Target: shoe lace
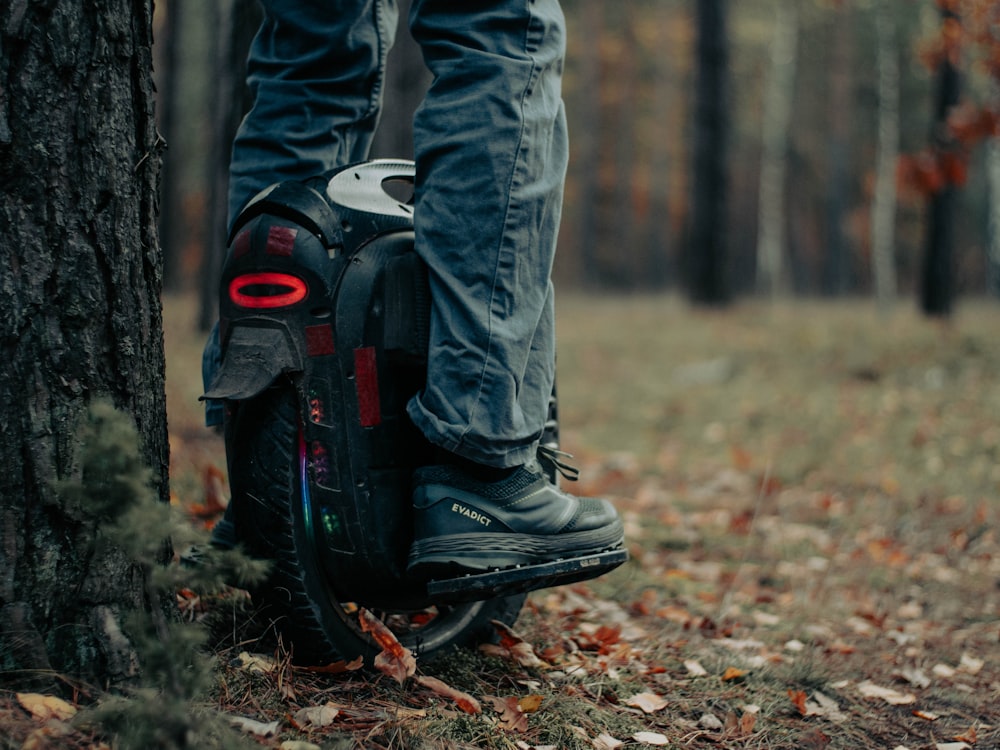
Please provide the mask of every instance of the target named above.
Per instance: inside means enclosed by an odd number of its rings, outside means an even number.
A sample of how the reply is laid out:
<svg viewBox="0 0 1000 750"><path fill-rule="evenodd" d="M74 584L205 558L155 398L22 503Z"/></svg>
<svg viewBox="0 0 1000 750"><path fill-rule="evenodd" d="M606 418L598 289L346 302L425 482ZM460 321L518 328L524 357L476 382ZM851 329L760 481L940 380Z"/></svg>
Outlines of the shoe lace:
<svg viewBox="0 0 1000 750"><path fill-rule="evenodd" d="M573 455L558 449L550 445L540 444L537 449L537 456L540 461L548 463L563 477L569 481L578 481L581 470L569 463L565 459L572 459Z"/></svg>

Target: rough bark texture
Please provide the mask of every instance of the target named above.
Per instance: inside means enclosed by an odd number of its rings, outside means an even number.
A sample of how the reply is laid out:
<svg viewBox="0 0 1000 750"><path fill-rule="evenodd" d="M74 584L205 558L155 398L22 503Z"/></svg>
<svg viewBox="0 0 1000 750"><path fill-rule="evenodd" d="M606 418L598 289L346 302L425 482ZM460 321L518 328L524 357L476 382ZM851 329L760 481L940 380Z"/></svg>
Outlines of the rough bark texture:
<svg viewBox="0 0 1000 750"><path fill-rule="evenodd" d="M936 317L948 317L952 313L955 280L954 235L955 208L957 197L957 187L949 182L940 190L932 194L928 208L927 224L920 293L920 306L925 315ZM948 116L959 101L962 76L951 60L946 55L938 67L935 100L934 120L931 140L933 147L943 154L956 147L946 125ZM958 16L946 7L941 10L942 22L958 20Z"/></svg>
<svg viewBox="0 0 1000 750"><path fill-rule="evenodd" d="M142 605L140 577L121 555L94 544L93 529L71 519L62 508L52 483L79 474L75 433L91 400L107 396L134 417L163 499L167 499L167 444L160 300L161 264L156 237L156 183L159 159L153 115L151 73L151 0L14 0L0 4L0 295L5 303L0 330L0 672L9 680L60 673L100 685L128 680L136 672L132 650L120 627L123 610Z"/></svg>
<svg viewBox="0 0 1000 750"><path fill-rule="evenodd" d="M709 305L722 305L730 300L726 228L728 224L727 165L728 123L728 69L727 0L702 0L696 4L696 22L697 26L693 185L691 227L686 260L689 295L693 302Z"/></svg>

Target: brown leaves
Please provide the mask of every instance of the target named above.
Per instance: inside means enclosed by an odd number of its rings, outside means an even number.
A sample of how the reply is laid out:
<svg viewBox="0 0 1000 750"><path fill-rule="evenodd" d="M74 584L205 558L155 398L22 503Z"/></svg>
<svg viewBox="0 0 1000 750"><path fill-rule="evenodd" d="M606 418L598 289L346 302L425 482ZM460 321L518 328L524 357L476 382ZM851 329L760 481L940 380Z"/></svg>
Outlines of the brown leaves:
<svg viewBox="0 0 1000 750"><path fill-rule="evenodd" d="M502 728L508 731L523 733L528 729L528 713L522 707L517 697L510 697L504 698L488 695L485 699L500 716L499 721Z"/></svg>
<svg viewBox="0 0 1000 750"><path fill-rule="evenodd" d="M479 647L483 653L500 658L510 660L523 667L546 668L550 666L536 654L532 645L524 640L507 625L499 620L493 620L492 624L499 637L499 644L485 643Z"/></svg>
<svg viewBox="0 0 1000 750"><path fill-rule="evenodd" d="M383 650L375 657L373 665L377 670L391 677L401 684L409 677L413 676L416 670L416 660L412 653L406 648L401 645L396 637L388 627L368 610L361 608L358 613L360 626L362 631L371 635L373 639Z"/></svg>
<svg viewBox="0 0 1000 750"><path fill-rule="evenodd" d="M468 714L479 714L482 710L480 702L470 695L451 687L441 680L430 676L416 676L414 681L438 695L452 701L459 709Z"/></svg>

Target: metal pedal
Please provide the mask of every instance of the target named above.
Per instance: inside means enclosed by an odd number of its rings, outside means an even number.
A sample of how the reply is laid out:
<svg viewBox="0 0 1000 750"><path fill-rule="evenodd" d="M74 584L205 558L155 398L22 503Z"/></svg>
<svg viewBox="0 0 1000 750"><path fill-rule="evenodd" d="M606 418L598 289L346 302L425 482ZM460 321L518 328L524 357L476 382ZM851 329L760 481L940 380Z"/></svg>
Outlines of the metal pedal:
<svg viewBox="0 0 1000 750"><path fill-rule="evenodd" d="M468 602L507 596L595 578L619 566L628 560L629 556L625 549L617 549L586 556L463 576L433 580L427 583L427 591L430 599L445 603Z"/></svg>

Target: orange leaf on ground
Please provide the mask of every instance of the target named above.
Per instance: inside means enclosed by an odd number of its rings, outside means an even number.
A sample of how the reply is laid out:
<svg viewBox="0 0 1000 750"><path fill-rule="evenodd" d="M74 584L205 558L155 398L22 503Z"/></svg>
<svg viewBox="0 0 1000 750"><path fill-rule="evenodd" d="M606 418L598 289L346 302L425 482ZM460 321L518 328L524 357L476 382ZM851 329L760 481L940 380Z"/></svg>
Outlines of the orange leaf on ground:
<svg viewBox="0 0 1000 750"><path fill-rule="evenodd" d="M507 625L501 621L495 620L491 622L499 636L500 644L480 644L480 651L492 656L511 659L521 666L541 668L548 667L547 663L538 657L530 643L526 642Z"/></svg>
<svg viewBox="0 0 1000 750"><path fill-rule="evenodd" d="M721 678L724 681L732 681L740 679L748 674L747 670L734 667L728 667L723 674Z"/></svg>
<svg viewBox="0 0 1000 750"><path fill-rule="evenodd" d="M478 714L482 711L480 703L473 696L452 687L438 678L423 675L414 677L417 683L438 695L452 701L464 712L470 714Z"/></svg>
<svg viewBox="0 0 1000 750"><path fill-rule="evenodd" d="M350 671L355 671L361 669L364 663L363 657L360 656L349 662L342 660L326 665L305 667L306 671L315 673L338 674Z"/></svg>
<svg viewBox="0 0 1000 750"><path fill-rule="evenodd" d="M401 684L416 672L416 659L409 650L401 645L396 637L386 625L368 610L361 608L359 612L359 620L362 631L371 635L374 641L383 649L374 660L373 664L377 670L391 677Z"/></svg>
<svg viewBox="0 0 1000 750"><path fill-rule="evenodd" d="M531 694L533 695L522 696L518 701L518 706L520 710L526 713L533 713L537 711L544 699L543 695Z"/></svg>
<svg viewBox="0 0 1000 750"><path fill-rule="evenodd" d="M496 711L501 714L500 719L500 725L507 730L522 733L528 730L528 715L519 707L519 699L515 697L502 698L495 696L488 696L484 699L489 702Z"/></svg>

